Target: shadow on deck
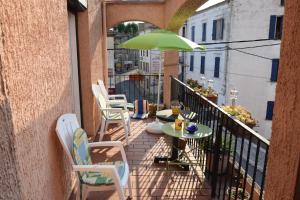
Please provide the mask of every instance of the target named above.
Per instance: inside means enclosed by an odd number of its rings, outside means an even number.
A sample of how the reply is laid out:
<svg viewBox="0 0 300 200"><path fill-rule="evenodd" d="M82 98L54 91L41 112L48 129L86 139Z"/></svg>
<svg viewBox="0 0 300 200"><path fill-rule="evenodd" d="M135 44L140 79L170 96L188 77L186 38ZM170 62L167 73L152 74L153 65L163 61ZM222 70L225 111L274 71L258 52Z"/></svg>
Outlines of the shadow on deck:
<svg viewBox="0 0 300 200"><path fill-rule="evenodd" d="M154 156L161 155L168 155L171 151L170 144L171 138L163 135L154 135L146 132L145 128L147 124L153 120L149 119L147 120L132 120L131 125L131 134L129 138L129 145L125 147L126 154L130 169L131 181L133 192L132 200L162 200L160 199L169 200L173 199L176 200L182 199L191 200L206 200L211 199L210 196L211 191L209 186L204 179L203 172L197 170L197 174L200 175L200 180L192 169L186 172L174 167L167 169L165 164L154 164L153 162ZM101 149L92 149L92 157L94 162L98 162L120 160L121 156L120 153L113 148L103 148ZM116 190L109 192L98 192L90 193L88 197L89 200L99 199L104 200L119 200ZM105 135L104 140L120 140L125 144L124 129L119 129L115 127L110 127L109 132ZM75 199L76 192L75 190L70 199ZM126 190L126 194L128 197L128 190Z"/></svg>

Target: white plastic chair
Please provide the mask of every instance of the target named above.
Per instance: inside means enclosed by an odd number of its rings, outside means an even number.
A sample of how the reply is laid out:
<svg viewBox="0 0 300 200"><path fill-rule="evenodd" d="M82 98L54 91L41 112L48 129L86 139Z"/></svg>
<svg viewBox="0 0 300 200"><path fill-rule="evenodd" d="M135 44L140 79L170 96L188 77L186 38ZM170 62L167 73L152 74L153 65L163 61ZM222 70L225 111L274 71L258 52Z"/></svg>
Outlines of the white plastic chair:
<svg viewBox="0 0 300 200"><path fill-rule="evenodd" d="M73 146L73 136L76 129L80 127L75 114L64 114L58 119L56 127L56 132L66 154L72 166L73 171L77 173L77 178L79 179L80 189L80 198L86 199L89 192L94 191L100 191L117 190L120 199L125 200L125 196L124 191L127 184L129 191L129 195L132 196L132 191L131 187L129 171L129 167L127 161L125 152L122 144L120 141L116 141L98 142L88 143L89 147L118 147L120 151L122 156L122 160L125 164L125 171L123 177L120 177L115 166L111 164L107 164L96 165L98 164L90 165L76 165L74 161L72 156ZM79 172L85 172L87 171L92 172L96 172L109 174L113 181L113 184L109 185L96 185L86 184L80 181L79 176Z"/></svg>
<svg viewBox="0 0 300 200"><path fill-rule="evenodd" d="M102 95L100 86L96 84L92 84L92 91L97 101L98 106L102 114L102 120L100 132L100 136L99 141L102 141L104 134L105 134L109 124L121 124L124 128L125 132L126 142L128 145L128 135L130 135L130 115L128 110L127 109L117 108L112 108L107 102L104 96Z"/></svg>
<svg viewBox="0 0 300 200"><path fill-rule="evenodd" d="M102 80L98 80L98 85L100 86L100 90L105 99L106 99L108 105L109 103L111 107L115 107L127 109L133 109L133 105L132 103L128 103L125 95L123 94L119 94L109 95L106 89L103 81Z"/></svg>

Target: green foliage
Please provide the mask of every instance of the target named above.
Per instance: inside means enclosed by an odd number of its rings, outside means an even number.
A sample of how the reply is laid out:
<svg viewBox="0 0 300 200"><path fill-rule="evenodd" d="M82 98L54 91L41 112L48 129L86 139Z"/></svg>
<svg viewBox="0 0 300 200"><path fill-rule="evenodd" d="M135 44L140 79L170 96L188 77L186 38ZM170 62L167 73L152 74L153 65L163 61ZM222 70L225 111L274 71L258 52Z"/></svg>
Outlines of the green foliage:
<svg viewBox="0 0 300 200"><path fill-rule="evenodd" d="M123 22L122 24L120 24L114 29L116 30L120 33L125 33L133 37L134 35L135 37L138 33L138 25L135 23L128 23L126 26Z"/></svg>
<svg viewBox="0 0 300 200"><path fill-rule="evenodd" d="M128 23L125 28L124 32L131 35L132 36L136 36L138 33L138 25L134 23Z"/></svg>
<svg viewBox="0 0 300 200"><path fill-rule="evenodd" d="M126 24L122 23L117 26L117 30L119 33L123 33L125 30L125 25Z"/></svg>

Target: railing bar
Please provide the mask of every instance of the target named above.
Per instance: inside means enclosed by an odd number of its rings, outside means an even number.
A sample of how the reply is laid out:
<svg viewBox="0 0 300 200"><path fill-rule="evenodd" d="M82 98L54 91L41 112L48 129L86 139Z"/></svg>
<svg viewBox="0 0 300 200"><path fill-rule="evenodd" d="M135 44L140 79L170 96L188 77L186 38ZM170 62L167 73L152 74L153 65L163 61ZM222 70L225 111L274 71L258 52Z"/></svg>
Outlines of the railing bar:
<svg viewBox="0 0 300 200"><path fill-rule="evenodd" d="M230 198L231 194L232 183L234 176L233 178L234 172L235 159L236 155L237 143L237 137L235 136L234 152L232 166L231 173L231 177L229 190L229 194L228 194ZM235 125L235 124L236 123L232 124ZM237 128L238 130L238 127Z"/></svg>
<svg viewBox="0 0 300 200"><path fill-rule="evenodd" d="M251 150L252 138L252 134L250 134L249 142L248 147L247 159L246 161L245 176L243 182L243 192L242 197L243 195L244 197L246 184L248 172L250 157Z"/></svg>
<svg viewBox="0 0 300 200"><path fill-rule="evenodd" d="M263 197L264 189L265 179L266 169L268 157L268 151L269 149L267 145L266 148L266 149L264 164L262 177L262 181L260 190L260 194L259 199L261 200Z"/></svg>
<svg viewBox="0 0 300 200"><path fill-rule="evenodd" d="M260 148L260 141L258 138L257 143L255 161L254 170L252 179L251 192L250 196L251 200L253 198L253 194L254 190L256 177L257 167L259 154Z"/></svg>
<svg viewBox="0 0 300 200"><path fill-rule="evenodd" d="M240 180L241 168L243 156L244 142L245 129L243 129L242 134L242 141L241 145L240 149L241 147L240 153L240 157L238 171L238 178L237 178L239 183L240 183L239 180ZM238 190L239 185L236 185L236 193L235 195L237 198Z"/></svg>
<svg viewBox="0 0 300 200"><path fill-rule="evenodd" d="M233 127L231 127L229 135L229 148L227 160L227 166L229 166L230 160L230 156L232 145L232 128ZM222 199L225 199L225 194L227 183L227 177L226 175L224 185L223 196L224 198ZM229 118L227 118L227 122L226 127L227 127L226 130L229 126L229 120L232 120ZM227 171L229 170L227 167ZM232 124L230 125L232 126Z"/></svg>
<svg viewBox="0 0 300 200"><path fill-rule="evenodd" d="M221 174L223 171L224 163L224 159L226 158L224 158L226 151L225 152L226 146L227 133L227 129L225 126L224 141L222 138L221 148L220 152L222 153L222 157L221 170ZM218 197L220 197L221 189L221 182L220 184L218 193ZM223 119L222 130L225 123L224 122L224 116L226 116L221 113ZM228 120L226 118L226 124ZM222 131L223 133L223 130Z"/></svg>

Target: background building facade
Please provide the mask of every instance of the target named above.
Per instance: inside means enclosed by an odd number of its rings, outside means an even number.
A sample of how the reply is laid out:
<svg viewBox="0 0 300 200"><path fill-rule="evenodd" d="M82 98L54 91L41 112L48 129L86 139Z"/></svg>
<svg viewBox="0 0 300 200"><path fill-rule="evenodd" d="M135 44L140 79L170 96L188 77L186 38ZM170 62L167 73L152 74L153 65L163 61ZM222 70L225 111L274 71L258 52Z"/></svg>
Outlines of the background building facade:
<svg viewBox="0 0 300 200"><path fill-rule="evenodd" d="M227 92L232 88L236 88L239 92L238 99L238 103L248 109L258 121L258 127L253 128L258 132L268 139L270 139L271 135L272 118L278 69L279 63L281 38L283 25L282 17L284 12L283 1L278 0L250 1L236 0L230 2L231 11L230 34L229 41L233 41L250 40L248 43L233 43L228 46L234 50L228 51L228 77ZM266 40L267 41L259 41L255 42L251 40ZM226 95L228 100L229 93ZM250 48L242 49L246 47Z"/></svg>
<svg viewBox="0 0 300 200"><path fill-rule="evenodd" d="M186 24L186 37L191 40L197 43L218 43L228 41L229 36L230 10L227 1L217 1L209 1L199 8L193 16L189 18ZM224 49L225 44L212 44L206 46L207 50L205 51L195 51L191 53L184 53L186 69L186 77L187 79L191 78L200 81L200 77L204 77L208 80L214 80L214 88L217 92L219 96L218 101L219 105L225 104L226 84L226 80L227 62L226 64L227 53Z"/></svg>
<svg viewBox="0 0 300 200"><path fill-rule="evenodd" d="M275 92L279 63L281 38L283 26L283 1L278 0L256 1L246 2L241 0L229 1L211 0L200 7L195 14L187 20L186 33L186 37L198 43L202 43L206 44L206 52L200 52L186 53L185 60L185 64L187 67L186 79L191 78L200 81L201 76L214 80L214 89L218 92L219 96L218 105L230 104L229 100L230 90L234 89L238 89L238 104L243 106L251 112L254 118L258 120L258 125L254 129L265 137L270 139Z"/></svg>

